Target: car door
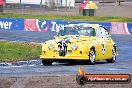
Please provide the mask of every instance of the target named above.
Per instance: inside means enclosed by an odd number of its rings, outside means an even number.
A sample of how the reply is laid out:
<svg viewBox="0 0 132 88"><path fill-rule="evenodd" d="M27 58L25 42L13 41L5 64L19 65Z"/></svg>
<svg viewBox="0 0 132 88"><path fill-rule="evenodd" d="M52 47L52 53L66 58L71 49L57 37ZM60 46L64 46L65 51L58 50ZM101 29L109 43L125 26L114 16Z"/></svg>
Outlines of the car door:
<svg viewBox="0 0 132 88"><path fill-rule="evenodd" d="M106 28L102 26L98 27L100 28L103 41L102 39L102 53L104 57L101 59L109 59L111 57L112 53L112 45L113 47L112 42Z"/></svg>
<svg viewBox="0 0 132 88"><path fill-rule="evenodd" d="M97 40L96 49L96 60L100 60L104 59L105 55L105 46L106 48L103 35L102 30L99 26L96 31L96 42Z"/></svg>

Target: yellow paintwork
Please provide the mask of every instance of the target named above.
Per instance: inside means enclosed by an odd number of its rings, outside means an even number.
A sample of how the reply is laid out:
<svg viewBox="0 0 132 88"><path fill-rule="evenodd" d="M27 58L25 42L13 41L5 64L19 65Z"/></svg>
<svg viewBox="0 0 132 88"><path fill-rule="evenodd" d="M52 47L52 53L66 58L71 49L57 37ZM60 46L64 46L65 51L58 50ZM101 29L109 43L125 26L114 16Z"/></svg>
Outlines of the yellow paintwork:
<svg viewBox="0 0 132 88"><path fill-rule="evenodd" d="M58 46L57 42L62 39L68 36L56 36L54 40L46 41L46 42L42 44L42 54L40 56L41 59L44 60L53 60L57 59L58 60L63 61L63 59L68 60L89 60L89 52L91 47L95 47L95 52L96 56L95 61L97 60L101 60L110 59L112 58L112 53L113 45L115 44L113 40L112 41L111 37L107 38L99 38L95 36L78 36L79 39L73 39L69 42L72 42L68 44L68 51L73 51L71 52L67 52L67 53L64 57L60 56L59 55L57 51L58 50ZM102 42L106 45L105 48L105 52L103 55L102 50ZM72 50L72 48L71 48L73 44L76 44L77 45L77 49L76 50ZM49 49L48 46L51 42L54 46L54 48L53 49ZM96 29L96 27L92 27L95 29ZM81 52L83 53L80 53Z"/></svg>

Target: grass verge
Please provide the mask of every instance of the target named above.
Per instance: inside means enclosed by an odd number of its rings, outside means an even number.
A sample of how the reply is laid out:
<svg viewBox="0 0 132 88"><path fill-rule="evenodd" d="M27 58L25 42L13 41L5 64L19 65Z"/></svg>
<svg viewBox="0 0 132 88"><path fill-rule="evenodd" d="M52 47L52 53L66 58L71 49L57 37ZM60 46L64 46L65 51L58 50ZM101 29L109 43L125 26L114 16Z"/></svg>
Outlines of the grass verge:
<svg viewBox="0 0 132 88"><path fill-rule="evenodd" d="M132 22L132 18L118 17L100 17L92 16L94 17L88 16L62 16L48 15L35 15L21 14L13 14L9 13L11 14L7 13L2 13L4 14L0 14L0 18L17 18L32 19L36 19L51 20L62 20L77 21L87 21L92 22L90 21L95 22Z"/></svg>
<svg viewBox="0 0 132 88"><path fill-rule="evenodd" d="M20 43L14 42L0 41L0 62L13 61L23 60L27 60L39 58L39 57L41 50L41 45L37 44L29 43Z"/></svg>

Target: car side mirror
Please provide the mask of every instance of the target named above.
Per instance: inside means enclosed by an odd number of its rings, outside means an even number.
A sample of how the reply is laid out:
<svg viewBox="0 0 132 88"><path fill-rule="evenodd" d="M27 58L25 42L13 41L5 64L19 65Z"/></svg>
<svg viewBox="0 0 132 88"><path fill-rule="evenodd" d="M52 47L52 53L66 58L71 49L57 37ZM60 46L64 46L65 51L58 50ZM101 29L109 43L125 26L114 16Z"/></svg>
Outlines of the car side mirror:
<svg viewBox="0 0 132 88"><path fill-rule="evenodd" d="M60 36L54 36L55 39Z"/></svg>
<svg viewBox="0 0 132 88"><path fill-rule="evenodd" d="M58 32L56 36L59 37L59 33Z"/></svg>

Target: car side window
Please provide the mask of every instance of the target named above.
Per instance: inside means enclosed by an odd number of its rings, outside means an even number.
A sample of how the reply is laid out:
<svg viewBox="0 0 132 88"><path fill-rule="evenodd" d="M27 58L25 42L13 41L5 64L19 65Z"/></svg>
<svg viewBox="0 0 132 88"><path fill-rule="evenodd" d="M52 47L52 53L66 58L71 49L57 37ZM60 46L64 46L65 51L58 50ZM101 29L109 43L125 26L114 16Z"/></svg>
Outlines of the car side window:
<svg viewBox="0 0 132 88"><path fill-rule="evenodd" d="M96 35L98 38L102 38L102 36L101 29L99 27L96 31Z"/></svg>
<svg viewBox="0 0 132 88"><path fill-rule="evenodd" d="M109 34L108 33L104 27L100 26L97 30L96 32L96 36L100 38L109 38Z"/></svg>
<svg viewBox="0 0 132 88"><path fill-rule="evenodd" d="M105 27L100 27L100 28L102 32L103 37L105 38L109 38L109 33L108 35L107 29L103 28Z"/></svg>

